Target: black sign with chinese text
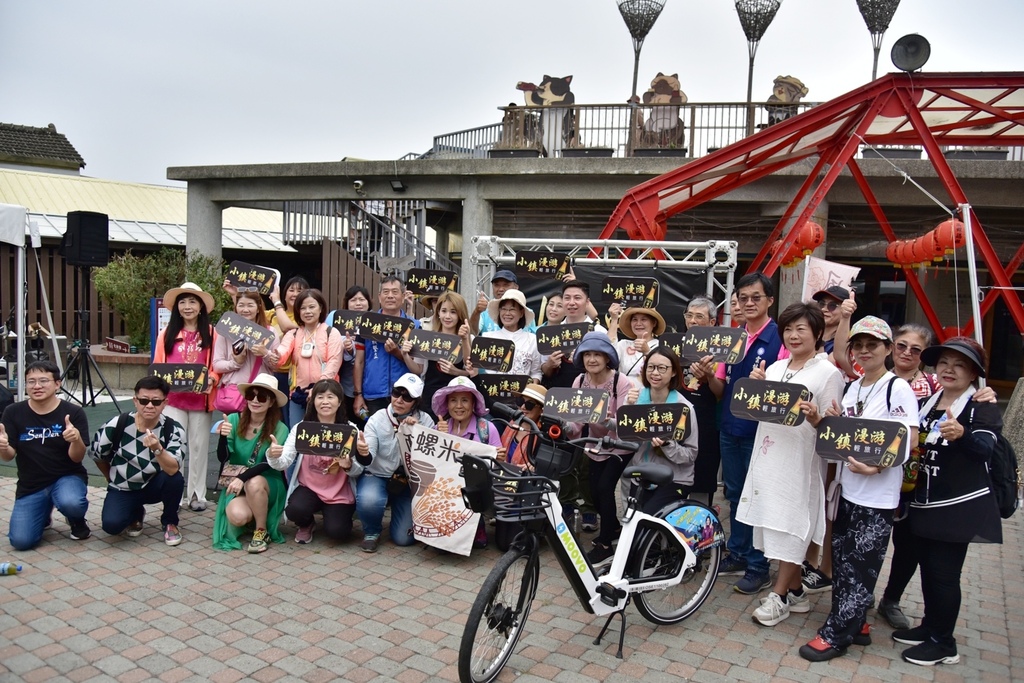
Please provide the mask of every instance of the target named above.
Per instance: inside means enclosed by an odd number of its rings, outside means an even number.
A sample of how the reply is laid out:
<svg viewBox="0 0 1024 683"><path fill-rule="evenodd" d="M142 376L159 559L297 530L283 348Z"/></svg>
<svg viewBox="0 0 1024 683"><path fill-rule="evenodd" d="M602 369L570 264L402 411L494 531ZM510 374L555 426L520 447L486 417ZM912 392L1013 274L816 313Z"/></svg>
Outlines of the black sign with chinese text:
<svg viewBox="0 0 1024 683"><path fill-rule="evenodd" d="M713 327L691 327L686 333L665 335L660 339L660 343L670 344L683 357L690 359L698 359L708 355L713 356L715 361L733 364L742 359L745 352L747 335L746 331L740 328L715 326Z"/></svg>
<svg viewBox="0 0 1024 683"><path fill-rule="evenodd" d="M230 284L238 288L255 287L261 295L269 296L273 290L275 282L279 275L277 270L270 268L250 264L240 261L232 261L228 268L225 277Z"/></svg>
<svg viewBox="0 0 1024 683"><path fill-rule="evenodd" d="M488 409L495 402L516 406L520 404L521 398L513 394L522 392L531 379L528 375L505 374L495 373L482 373L473 378L473 382L484 397Z"/></svg>
<svg viewBox="0 0 1024 683"><path fill-rule="evenodd" d="M409 269L406 286L409 291L418 296L436 296L448 290L457 291L458 276L454 271L421 269Z"/></svg>
<svg viewBox="0 0 1024 683"><path fill-rule="evenodd" d="M476 336L471 343L470 356L473 367L500 373L507 372L511 366L515 351L515 343L510 340L480 336Z"/></svg>
<svg viewBox="0 0 1024 683"><path fill-rule="evenodd" d="M554 417L567 422L586 423L603 423L607 419L609 395L606 390L590 388L549 388L542 413L547 416Z"/></svg>
<svg viewBox="0 0 1024 683"><path fill-rule="evenodd" d="M517 276L539 279L552 279L561 280L568 272L570 256L566 253L546 251L521 251L516 255L515 272Z"/></svg>
<svg viewBox="0 0 1024 683"><path fill-rule="evenodd" d="M208 387L208 368L203 364L157 363L150 365L146 374L160 376L170 384L172 393L203 393Z"/></svg>
<svg viewBox="0 0 1024 683"><path fill-rule="evenodd" d="M585 323L568 323L556 325L546 325L538 328L537 333L538 350L541 355L550 355L557 350L561 350L567 357L581 343L584 336L594 329L594 323L583 322Z"/></svg>
<svg viewBox="0 0 1024 683"><path fill-rule="evenodd" d="M296 435L295 448L298 453L340 457L344 455L354 456L358 430L350 424L334 424L309 421L302 421L296 427Z"/></svg>
<svg viewBox="0 0 1024 683"><path fill-rule="evenodd" d="M616 413L618 438L633 441L646 441L656 437L663 440L684 441L691 433L690 417L690 407L683 403L661 403L657 404L640 404L626 405L619 407Z"/></svg>
<svg viewBox="0 0 1024 683"><path fill-rule="evenodd" d="M414 326L414 320L397 316L391 316L374 312L365 312L361 314L360 335L365 338L384 343L388 338L393 339L398 343L405 341Z"/></svg>
<svg viewBox="0 0 1024 683"><path fill-rule="evenodd" d="M640 277L609 276L604 278L601 289L602 301L608 303L620 303L624 309L632 307L653 308L658 305L659 286L656 278Z"/></svg>
<svg viewBox="0 0 1024 683"><path fill-rule="evenodd" d="M268 346L274 340L274 332L251 321L232 311L228 311L223 314L215 326L216 332L225 337L232 343L242 339L248 349L259 345Z"/></svg>
<svg viewBox="0 0 1024 683"><path fill-rule="evenodd" d="M815 450L818 455L826 460L845 461L850 457L862 463L872 466L889 467L901 462L908 446L907 441L908 430L905 425L897 421L880 419L869 419L840 416L827 416L822 419L818 426Z"/></svg>
<svg viewBox="0 0 1024 683"><path fill-rule="evenodd" d="M407 340L412 343L411 355L418 358L423 358L436 361L441 360L446 360L453 364L458 362L462 349L462 338L457 335L412 328Z"/></svg>
<svg viewBox="0 0 1024 683"><path fill-rule="evenodd" d="M340 309L334 312L333 322L333 326L339 330L343 334L349 334L353 336L359 336L361 332L361 326L365 312Z"/></svg>
<svg viewBox="0 0 1024 683"><path fill-rule="evenodd" d="M736 418L794 426L801 424L805 418L798 402L811 399L811 392L801 384L761 380L745 377L737 380L734 385L730 403L730 411Z"/></svg>

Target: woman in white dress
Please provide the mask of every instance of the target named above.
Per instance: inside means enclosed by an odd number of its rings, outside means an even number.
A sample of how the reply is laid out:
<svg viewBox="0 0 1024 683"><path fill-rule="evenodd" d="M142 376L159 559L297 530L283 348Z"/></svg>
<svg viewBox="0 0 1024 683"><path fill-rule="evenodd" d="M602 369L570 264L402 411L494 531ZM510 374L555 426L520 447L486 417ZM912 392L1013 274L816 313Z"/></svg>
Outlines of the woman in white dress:
<svg viewBox="0 0 1024 683"><path fill-rule="evenodd" d="M825 325L823 315L816 304L797 303L787 307L778 318L778 325L790 357L764 368L764 362L751 373L751 378L802 385L811 392L811 400L802 402L801 409L806 418L800 425L794 426L761 422L758 427L749 468L736 515L736 519L752 526L754 544L767 558L779 560L779 571L772 591L753 612L753 619L765 626L772 626L787 618L791 612L807 612L811 607L801 585L801 566L810 542L822 543L825 530L824 492L819 459L815 454L816 426L826 408L841 399L844 385L842 375L821 350Z"/></svg>

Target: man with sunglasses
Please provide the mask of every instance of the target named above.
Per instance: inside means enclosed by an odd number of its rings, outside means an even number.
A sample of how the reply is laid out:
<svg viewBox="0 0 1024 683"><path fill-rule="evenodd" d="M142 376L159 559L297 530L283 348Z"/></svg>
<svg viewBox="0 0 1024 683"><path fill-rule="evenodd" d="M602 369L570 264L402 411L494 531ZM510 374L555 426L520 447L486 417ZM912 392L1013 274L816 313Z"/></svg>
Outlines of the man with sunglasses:
<svg viewBox="0 0 1024 683"><path fill-rule="evenodd" d="M134 411L111 419L95 433L90 449L91 456L108 481L108 485L101 515L103 531L111 535L125 534L129 537L136 537L143 533L146 504L162 504L161 525L167 546L175 546L181 543L178 510L185 484L181 469L185 436L183 427L163 412L171 386L159 376L145 376L137 382L134 389Z"/></svg>
<svg viewBox="0 0 1024 683"><path fill-rule="evenodd" d="M88 507L86 492L87 474L82 462L86 452L86 444L82 435L88 433L88 423L84 411L80 407L59 398L60 370L51 361L35 361L27 366L25 377L28 400L6 407L0 422L0 459L6 461L15 460L18 478L14 504L10 519L9 540L14 550L28 550L38 545L45 529L49 527L54 507L67 518L73 540L84 540L92 534L85 518Z"/></svg>
<svg viewBox="0 0 1024 683"><path fill-rule="evenodd" d="M849 299L850 295L849 290L841 286L833 285L814 294L812 298L820 307L825 321L825 329L823 337L824 351L828 356L832 354L838 329L843 319L841 308L843 303Z"/></svg>

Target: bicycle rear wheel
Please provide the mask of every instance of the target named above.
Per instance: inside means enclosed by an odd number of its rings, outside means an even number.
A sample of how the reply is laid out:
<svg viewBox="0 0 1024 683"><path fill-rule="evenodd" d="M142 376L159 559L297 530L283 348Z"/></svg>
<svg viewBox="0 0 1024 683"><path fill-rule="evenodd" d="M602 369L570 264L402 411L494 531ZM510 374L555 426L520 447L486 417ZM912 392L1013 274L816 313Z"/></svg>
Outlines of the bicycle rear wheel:
<svg viewBox="0 0 1024 683"><path fill-rule="evenodd" d="M696 612L709 595L716 581L721 554L721 546L716 546L697 552L695 565L684 571L685 553L678 547L668 531L659 528L648 530L634 548L631 572L632 577L671 577L683 570L683 579L677 586L636 593L634 596L638 610L644 618L653 623L663 625L678 623Z"/></svg>
<svg viewBox="0 0 1024 683"><path fill-rule="evenodd" d="M501 557L486 579L471 609L462 637L458 662L459 675L462 683L488 683L496 678L512 654L525 626L536 591L539 575L539 563L529 548L514 547Z"/></svg>

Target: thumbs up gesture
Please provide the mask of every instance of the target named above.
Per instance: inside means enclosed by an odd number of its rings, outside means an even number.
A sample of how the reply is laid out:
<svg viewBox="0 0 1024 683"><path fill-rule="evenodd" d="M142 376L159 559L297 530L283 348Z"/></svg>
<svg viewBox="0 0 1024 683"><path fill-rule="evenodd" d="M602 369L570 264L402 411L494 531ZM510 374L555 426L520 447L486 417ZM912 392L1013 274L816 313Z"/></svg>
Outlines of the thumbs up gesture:
<svg viewBox="0 0 1024 683"><path fill-rule="evenodd" d="M849 298L841 304L840 308L841 316L846 319L850 319L857 309L857 305L855 299L856 291L851 287L849 291Z"/></svg>
<svg viewBox="0 0 1024 683"><path fill-rule="evenodd" d="M837 416L842 414L841 407L837 401L833 399L831 405L825 411L823 416Z"/></svg>
<svg viewBox="0 0 1024 683"><path fill-rule="evenodd" d="M943 439L947 441L954 441L962 437L965 431L963 426L959 423L953 415L950 408L947 408L945 412L945 419L942 423L940 429L940 433Z"/></svg>
<svg viewBox="0 0 1024 683"><path fill-rule="evenodd" d="M283 446L279 444L275 436L271 434L270 441L271 445L269 446L266 454L268 458L276 459L280 457L283 451Z"/></svg>
<svg viewBox="0 0 1024 683"><path fill-rule="evenodd" d="M750 376L753 379L760 380L764 380L766 376L765 371L766 365L766 361L760 360L754 367L751 371Z"/></svg>
<svg viewBox="0 0 1024 683"><path fill-rule="evenodd" d="M65 441L69 443L74 443L81 440L80 432L74 426L71 422L69 415L65 415L65 426L62 434Z"/></svg>
<svg viewBox="0 0 1024 683"><path fill-rule="evenodd" d="M357 452L359 455L364 457L369 455L369 449L363 433L359 431L356 446Z"/></svg>
<svg viewBox="0 0 1024 683"><path fill-rule="evenodd" d="M8 436L5 429L4 425L0 422L0 450L6 450L10 445Z"/></svg>

